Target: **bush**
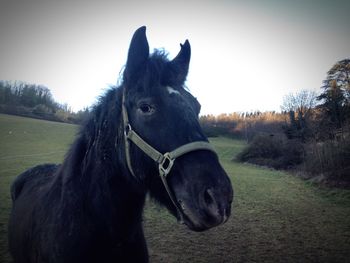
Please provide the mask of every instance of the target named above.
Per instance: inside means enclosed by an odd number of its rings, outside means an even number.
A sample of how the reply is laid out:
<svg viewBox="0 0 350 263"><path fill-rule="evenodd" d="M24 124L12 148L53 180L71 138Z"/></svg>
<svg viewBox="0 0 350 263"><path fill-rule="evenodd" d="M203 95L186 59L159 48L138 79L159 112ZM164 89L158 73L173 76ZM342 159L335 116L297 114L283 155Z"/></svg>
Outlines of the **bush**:
<svg viewBox="0 0 350 263"><path fill-rule="evenodd" d="M34 107L32 112L37 115L44 117L52 115L52 110L48 107L46 105L40 104Z"/></svg>
<svg viewBox="0 0 350 263"><path fill-rule="evenodd" d="M238 161L247 162L270 167L277 169L287 169L300 164L303 160L304 151L303 146L299 141L295 140L288 140L284 137L280 136L266 135L259 135L254 137L252 141L237 157Z"/></svg>
<svg viewBox="0 0 350 263"><path fill-rule="evenodd" d="M330 179L341 179L350 180L350 138L344 138L338 141L336 140L330 140L323 142L315 143L308 143L306 150L305 169L309 174L316 175L323 175Z"/></svg>
<svg viewBox="0 0 350 263"><path fill-rule="evenodd" d="M3 104L1 105L0 106L0 111L1 113L17 115L24 116L31 116L32 114L32 109L27 107L21 106L11 105L7 105Z"/></svg>

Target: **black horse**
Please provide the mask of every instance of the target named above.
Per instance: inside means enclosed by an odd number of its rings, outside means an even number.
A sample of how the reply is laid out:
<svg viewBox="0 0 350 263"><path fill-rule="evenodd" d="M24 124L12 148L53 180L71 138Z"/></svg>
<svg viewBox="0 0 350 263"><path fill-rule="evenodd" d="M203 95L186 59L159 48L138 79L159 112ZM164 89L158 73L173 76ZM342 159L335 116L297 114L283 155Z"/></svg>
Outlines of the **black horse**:
<svg viewBox="0 0 350 263"><path fill-rule="evenodd" d="M179 54L172 60L168 60L164 52L156 51L150 56L144 26L135 32L130 45L127 61L120 87L111 88L94 107L90 117L83 126L61 165L48 164L37 166L19 175L12 185L11 190L13 206L9 223L9 247L15 262L60 262L64 263L77 262L148 262L148 254L142 226L142 213L147 193L166 207L176 217L194 231L202 231L225 222L230 214L233 191L229 178L219 163L218 158L201 129L198 119L201 104L183 87L188 72L190 57L190 45L188 41L182 44Z"/></svg>

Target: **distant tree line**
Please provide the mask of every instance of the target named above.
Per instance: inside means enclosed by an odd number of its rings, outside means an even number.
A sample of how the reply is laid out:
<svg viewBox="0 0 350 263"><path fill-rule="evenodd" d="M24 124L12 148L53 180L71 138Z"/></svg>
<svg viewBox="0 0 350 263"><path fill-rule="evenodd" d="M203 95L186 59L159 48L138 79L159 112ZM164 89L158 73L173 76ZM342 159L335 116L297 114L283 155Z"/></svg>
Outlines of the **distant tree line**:
<svg viewBox="0 0 350 263"><path fill-rule="evenodd" d="M46 87L42 85L31 84L20 81L0 81L0 112L3 113L12 114L43 119L64 122L80 124L89 113L89 109L87 108L76 113L72 112L71 108L66 104L60 104L54 100L50 90Z"/></svg>
<svg viewBox="0 0 350 263"><path fill-rule="evenodd" d="M281 113L271 112L235 113L216 116L209 115L201 117L202 126L209 136L224 135L244 139L249 143L247 148L238 156L238 160L281 169L293 169L303 176L317 180L337 182L345 181L350 182L350 59L345 59L336 63L327 73L327 77L322 83L319 96L314 92L306 90L296 93L287 94L284 98Z"/></svg>

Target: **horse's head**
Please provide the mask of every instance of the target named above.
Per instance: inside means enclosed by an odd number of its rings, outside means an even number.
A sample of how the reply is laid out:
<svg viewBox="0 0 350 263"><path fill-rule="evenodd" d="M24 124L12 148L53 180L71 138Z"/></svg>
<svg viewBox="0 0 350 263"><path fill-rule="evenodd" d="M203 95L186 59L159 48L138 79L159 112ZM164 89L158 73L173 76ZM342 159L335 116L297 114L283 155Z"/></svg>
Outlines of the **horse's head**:
<svg viewBox="0 0 350 263"><path fill-rule="evenodd" d="M124 121L126 154L129 159L128 164L130 174L135 175L135 179L147 187L153 197L168 208L172 213L183 219L184 223L192 230L201 231L220 224L226 221L230 214L233 191L229 178L219 163L217 155L211 149L199 123L198 116L200 109L200 103L183 87L188 72L190 57L190 45L188 41L183 44L179 53L173 60L169 61L163 53L157 51L150 56L148 43L145 33L145 27L141 27L135 32L130 45L127 62L124 73L123 88L123 117ZM170 152L172 157L168 159L162 155ZM159 166L167 173L160 176Z"/></svg>

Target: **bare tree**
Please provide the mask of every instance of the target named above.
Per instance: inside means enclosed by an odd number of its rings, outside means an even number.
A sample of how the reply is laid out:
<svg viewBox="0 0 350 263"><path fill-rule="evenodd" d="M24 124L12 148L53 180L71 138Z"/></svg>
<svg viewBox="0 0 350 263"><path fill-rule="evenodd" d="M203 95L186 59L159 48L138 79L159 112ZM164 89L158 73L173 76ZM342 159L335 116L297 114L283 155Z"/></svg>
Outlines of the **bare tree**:
<svg viewBox="0 0 350 263"><path fill-rule="evenodd" d="M281 107L282 111L288 112L292 111L296 113L298 116L305 117L317 104L317 95L315 91L307 90L301 90L300 92L292 93L289 94L283 97L283 103Z"/></svg>
<svg viewBox="0 0 350 263"><path fill-rule="evenodd" d="M282 111L290 113L289 114L290 125L285 125L284 129L287 137L291 139L296 138L300 139L304 142L309 135L310 137L311 131L309 128L310 116L317 103L317 97L316 92L309 90L302 90L296 93L291 93L287 95L283 98L283 103L281 107Z"/></svg>

